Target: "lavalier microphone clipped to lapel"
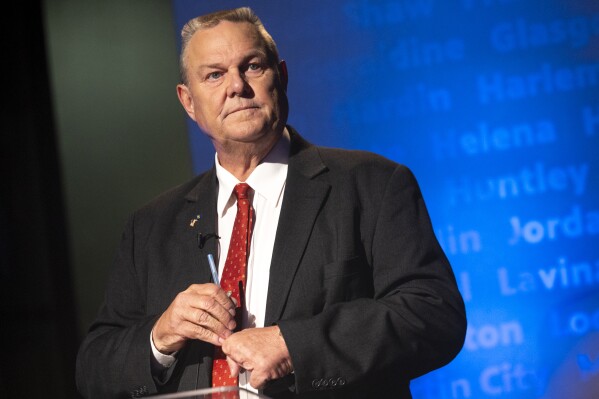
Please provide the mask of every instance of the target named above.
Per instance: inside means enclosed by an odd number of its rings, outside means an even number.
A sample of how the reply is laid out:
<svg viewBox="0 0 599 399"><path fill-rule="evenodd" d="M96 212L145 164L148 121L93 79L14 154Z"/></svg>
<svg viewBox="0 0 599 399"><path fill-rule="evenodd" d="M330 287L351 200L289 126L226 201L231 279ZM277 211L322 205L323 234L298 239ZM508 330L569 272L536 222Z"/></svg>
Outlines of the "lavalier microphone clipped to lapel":
<svg viewBox="0 0 599 399"><path fill-rule="evenodd" d="M207 241L212 238L219 239L221 237L214 233L205 233L199 232L197 236L198 246L201 249L203 249Z"/></svg>

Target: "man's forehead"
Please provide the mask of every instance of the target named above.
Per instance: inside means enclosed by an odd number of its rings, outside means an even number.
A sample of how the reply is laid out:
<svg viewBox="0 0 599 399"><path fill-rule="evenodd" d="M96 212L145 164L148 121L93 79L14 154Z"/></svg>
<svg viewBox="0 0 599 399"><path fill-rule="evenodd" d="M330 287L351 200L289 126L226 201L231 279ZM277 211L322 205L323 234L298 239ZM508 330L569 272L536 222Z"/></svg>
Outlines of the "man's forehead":
<svg viewBox="0 0 599 399"><path fill-rule="evenodd" d="M262 37L255 26L247 22L238 22L222 21L217 25L210 28L198 30L193 36L191 40L191 44L194 50L209 53L222 51L230 48L243 49L256 52L266 53L266 45Z"/></svg>

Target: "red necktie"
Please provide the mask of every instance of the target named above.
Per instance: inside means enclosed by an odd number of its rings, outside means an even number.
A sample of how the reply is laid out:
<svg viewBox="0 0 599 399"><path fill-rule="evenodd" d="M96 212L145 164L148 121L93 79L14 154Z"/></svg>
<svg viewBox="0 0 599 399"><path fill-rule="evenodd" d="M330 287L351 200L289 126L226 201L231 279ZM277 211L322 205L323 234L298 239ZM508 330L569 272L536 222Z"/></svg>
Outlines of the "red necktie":
<svg viewBox="0 0 599 399"><path fill-rule="evenodd" d="M230 297L235 298L237 304L236 315L237 331L241 328L242 314L246 280L247 263L253 224L253 211L248 197L250 186L245 183L238 183L233 190L237 198L237 210L227 256L220 283L223 290L231 293ZM215 348L212 377L212 387L238 385L238 377L230 377L230 370L226 361L226 357L219 346Z"/></svg>

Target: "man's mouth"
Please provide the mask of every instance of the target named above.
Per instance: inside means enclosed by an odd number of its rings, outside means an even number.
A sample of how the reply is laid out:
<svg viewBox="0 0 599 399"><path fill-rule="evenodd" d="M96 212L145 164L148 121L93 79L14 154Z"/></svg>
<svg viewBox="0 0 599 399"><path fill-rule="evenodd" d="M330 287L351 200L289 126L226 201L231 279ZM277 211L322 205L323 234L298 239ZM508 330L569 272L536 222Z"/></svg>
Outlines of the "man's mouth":
<svg viewBox="0 0 599 399"><path fill-rule="evenodd" d="M236 107L226 113L226 117L227 117L232 114L239 112L249 110L256 109L260 108L256 105L252 104L250 105L246 105L238 107Z"/></svg>

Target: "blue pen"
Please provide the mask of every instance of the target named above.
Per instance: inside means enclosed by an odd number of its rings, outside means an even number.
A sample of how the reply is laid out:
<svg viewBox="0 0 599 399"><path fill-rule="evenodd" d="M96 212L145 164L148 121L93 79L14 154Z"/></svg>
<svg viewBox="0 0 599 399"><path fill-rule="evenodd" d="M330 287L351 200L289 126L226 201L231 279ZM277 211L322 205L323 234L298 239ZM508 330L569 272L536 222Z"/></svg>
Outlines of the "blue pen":
<svg viewBox="0 0 599 399"><path fill-rule="evenodd" d="M216 285L220 285L218 275L217 269L215 264L214 259L212 254L208 254L207 256L212 276L213 281Z"/></svg>

